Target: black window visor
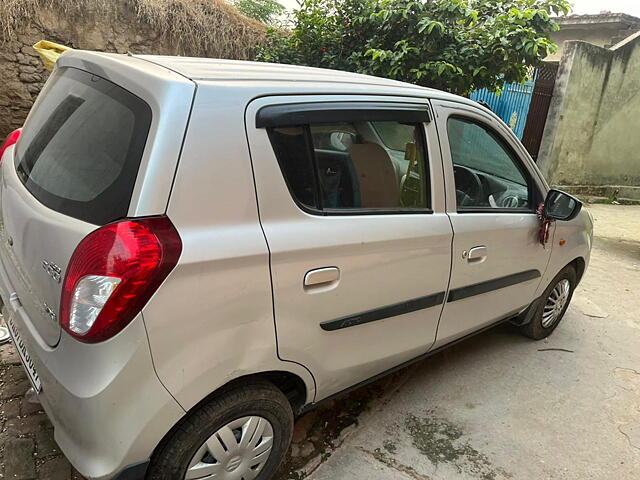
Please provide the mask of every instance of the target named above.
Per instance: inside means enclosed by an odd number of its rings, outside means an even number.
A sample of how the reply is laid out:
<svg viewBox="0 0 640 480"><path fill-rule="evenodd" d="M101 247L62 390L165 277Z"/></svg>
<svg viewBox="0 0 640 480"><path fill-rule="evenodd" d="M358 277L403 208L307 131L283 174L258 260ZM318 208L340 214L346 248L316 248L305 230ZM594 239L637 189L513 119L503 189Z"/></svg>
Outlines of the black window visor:
<svg viewBox="0 0 640 480"><path fill-rule="evenodd" d="M283 127L288 127L312 124L333 123L337 121L344 122L363 122L388 121L414 123L423 123L431 120L427 106L423 105L407 103L361 102L322 102L317 103L298 103L263 106L256 115L256 128Z"/></svg>

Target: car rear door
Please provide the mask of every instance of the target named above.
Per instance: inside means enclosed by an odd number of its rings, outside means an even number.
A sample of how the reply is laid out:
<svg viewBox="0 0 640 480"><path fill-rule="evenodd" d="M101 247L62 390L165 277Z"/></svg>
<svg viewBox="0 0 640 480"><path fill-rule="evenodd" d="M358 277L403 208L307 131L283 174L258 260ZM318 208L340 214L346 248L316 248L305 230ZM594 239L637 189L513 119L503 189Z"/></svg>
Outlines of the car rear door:
<svg viewBox="0 0 640 480"><path fill-rule="evenodd" d="M55 347L61 334L58 316L63 278L70 258L81 239L99 226L127 216L152 120L151 108L145 101L107 79L76 68L58 68L53 74L32 110L16 147L7 151L2 162L2 182L0 188L0 257L5 286L13 309L23 308L26 315L44 343Z"/></svg>
<svg viewBox="0 0 640 480"><path fill-rule="evenodd" d="M451 225L444 211L442 171L435 130L426 101L389 97L322 96L265 97L249 104L246 121L258 196L261 221L269 248L279 357L308 367L317 381L317 399L326 397L426 352L434 341L450 270Z"/></svg>
<svg viewBox="0 0 640 480"><path fill-rule="evenodd" d="M539 241L540 222L536 213L537 206L543 201L545 185L520 144L506 126L490 115L477 108L459 103L433 100L432 104L437 113L437 125L442 148L445 179L447 186L447 208L454 230L452 270L450 288L438 332L435 348L523 310L535 299L535 294L549 262L551 245L543 246Z"/></svg>

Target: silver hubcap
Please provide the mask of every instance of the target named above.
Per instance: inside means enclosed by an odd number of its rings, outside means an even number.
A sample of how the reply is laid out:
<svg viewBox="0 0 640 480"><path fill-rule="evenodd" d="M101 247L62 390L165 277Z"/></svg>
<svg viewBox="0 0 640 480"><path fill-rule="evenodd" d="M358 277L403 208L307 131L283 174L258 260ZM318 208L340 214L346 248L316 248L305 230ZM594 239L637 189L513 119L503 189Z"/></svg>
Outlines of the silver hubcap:
<svg viewBox="0 0 640 480"><path fill-rule="evenodd" d="M559 319L563 311L568 299L570 291L570 283L566 278L557 283L551 292L544 306L542 318L542 325L544 328L548 328L556 323Z"/></svg>
<svg viewBox="0 0 640 480"><path fill-rule="evenodd" d="M220 429L207 440L198 450L191 460L185 476L185 480L200 479L231 480L251 480L257 477L269 458L273 444L273 428L270 422L261 417L252 416L238 419L231 422Z"/></svg>

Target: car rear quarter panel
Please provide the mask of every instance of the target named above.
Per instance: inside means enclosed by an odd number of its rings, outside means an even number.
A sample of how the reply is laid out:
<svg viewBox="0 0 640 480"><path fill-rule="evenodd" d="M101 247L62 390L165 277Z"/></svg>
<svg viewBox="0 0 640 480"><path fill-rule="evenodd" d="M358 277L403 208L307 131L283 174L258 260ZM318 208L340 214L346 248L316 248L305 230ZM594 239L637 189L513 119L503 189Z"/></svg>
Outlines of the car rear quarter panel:
<svg viewBox="0 0 640 480"><path fill-rule="evenodd" d="M215 390L236 378L265 371L287 371L300 376L307 386L307 400L313 400L314 382L308 371L296 363L279 361L277 354L269 266L269 252L259 221L255 189L244 125L244 107L248 101L238 97L234 89L227 91L223 85L199 85L184 146L167 212L182 237L183 251L179 263L143 311L156 370L162 382L184 408L189 409Z"/></svg>

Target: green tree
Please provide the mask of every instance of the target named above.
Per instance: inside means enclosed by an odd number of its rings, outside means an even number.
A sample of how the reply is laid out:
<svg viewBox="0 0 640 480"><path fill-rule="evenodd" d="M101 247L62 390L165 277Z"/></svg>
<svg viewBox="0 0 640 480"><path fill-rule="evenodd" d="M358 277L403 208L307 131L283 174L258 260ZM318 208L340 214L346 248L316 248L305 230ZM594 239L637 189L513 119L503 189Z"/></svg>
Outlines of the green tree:
<svg viewBox="0 0 640 480"><path fill-rule="evenodd" d="M276 0L233 0L233 5L242 13L246 16L257 20L268 25L272 25L276 23L279 18L286 12L286 8Z"/></svg>
<svg viewBox="0 0 640 480"><path fill-rule="evenodd" d="M568 14L571 7L566 0L305 0L293 15L293 28L289 31L271 29L268 43L259 49L257 60L339 69L385 77L465 95L476 88L499 89L504 82L520 82L526 79L529 66L537 66L549 54L558 49L548 35L559 28L550 15Z"/></svg>

